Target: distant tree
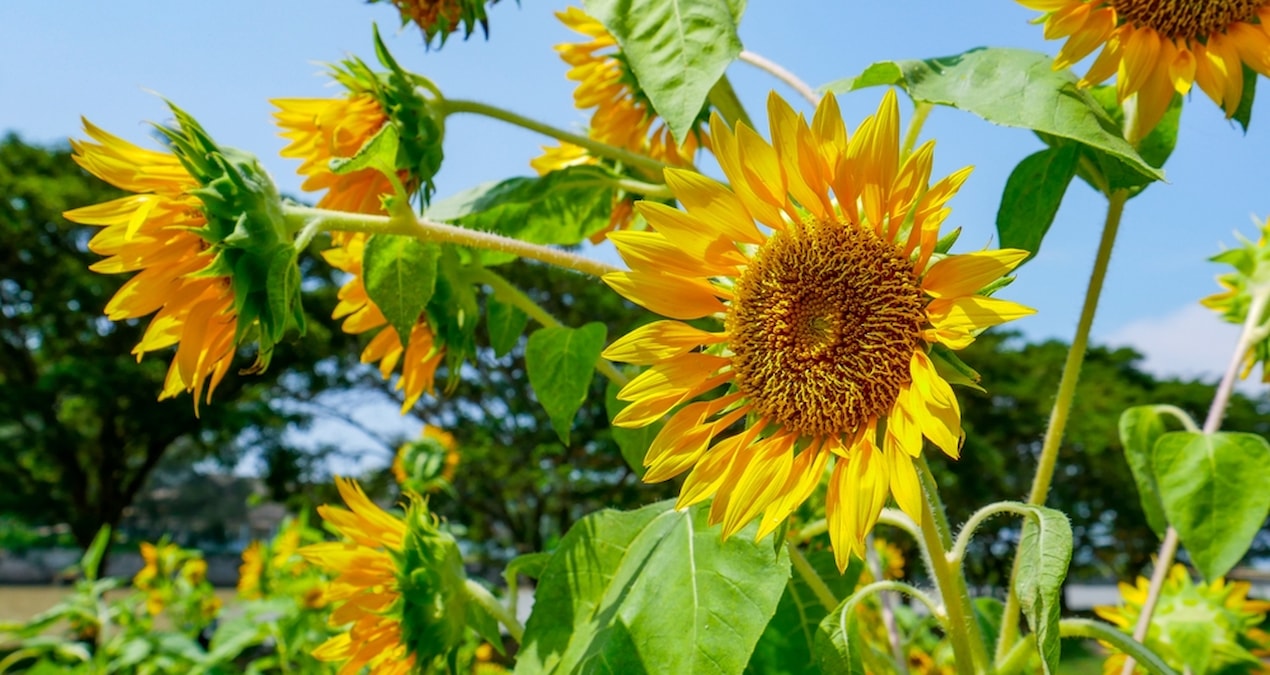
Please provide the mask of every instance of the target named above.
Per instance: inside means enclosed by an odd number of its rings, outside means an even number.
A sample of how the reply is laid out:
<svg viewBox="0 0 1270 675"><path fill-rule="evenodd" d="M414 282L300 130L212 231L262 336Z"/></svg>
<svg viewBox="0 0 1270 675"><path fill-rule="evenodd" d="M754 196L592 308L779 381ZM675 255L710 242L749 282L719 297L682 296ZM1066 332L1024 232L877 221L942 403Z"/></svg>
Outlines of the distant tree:
<svg viewBox="0 0 1270 675"><path fill-rule="evenodd" d="M1118 436L1120 412L1131 406L1161 403L1175 404L1202 423L1213 395L1216 383L1154 376L1141 368L1142 355L1129 348L1094 347L1089 350L1081 375L1047 505L1069 514L1076 542L1070 577L1131 577L1146 566L1160 543L1148 526ZM1058 340L1028 345L1014 332L992 332L982 335L962 356L981 374L986 393L960 390L967 441L958 461L933 456L931 462L953 522L961 522L981 505L997 499L1026 500L1068 346ZM1000 517L979 531L968 562L973 581L998 586L1008 577L1019 523ZM1235 395L1223 428L1270 435L1270 401ZM1264 555L1270 548L1260 539L1251 554Z"/></svg>
<svg viewBox="0 0 1270 675"><path fill-rule="evenodd" d="M282 401L311 400L330 388L349 386L360 378L355 341L334 328L328 317L337 283L326 266L306 255L304 271L311 309L308 335L279 349L269 370L261 376L229 375L217 390L212 405L201 405L201 420L188 396L157 402L167 365L165 354L152 355L139 363L131 354L149 319L112 323L101 312L127 276L98 274L88 268L100 258L86 247L96 229L70 224L61 215L65 210L117 198L121 194L77 168L66 148L34 148L11 135L0 141L0 486L0 513L15 514L33 524L68 523L78 542L85 546L102 525L117 525L161 458L172 452L193 460L215 458L229 464L246 450L264 455L289 452L284 436L288 429L303 428L313 417L303 407L280 405Z"/></svg>

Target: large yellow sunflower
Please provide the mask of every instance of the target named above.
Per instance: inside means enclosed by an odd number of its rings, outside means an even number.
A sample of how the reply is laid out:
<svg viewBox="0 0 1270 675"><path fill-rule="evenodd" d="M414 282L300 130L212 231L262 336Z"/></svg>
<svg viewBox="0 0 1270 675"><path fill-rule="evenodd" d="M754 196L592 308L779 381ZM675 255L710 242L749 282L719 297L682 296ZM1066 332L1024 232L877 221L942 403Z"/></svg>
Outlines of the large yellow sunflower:
<svg viewBox="0 0 1270 675"><path fill-rule="evenodd" d="M404 675L413 671L416 656L408 650L404 640L399 612L389 611L400 604L401 591L398 581L398 567L392 553L402 551L407 530L404 522L374 505L354 481L337 477L336 485L348 509L323 505L319 507L319 514L338 531L353 541L346 543L323 543L302 547L298 552L309 562L338 572L338 576L324 589L324 599L337 605L329 619L332 626L351 624L349 630L329 639L314 651L314 657L324 661L345 661L340 672L357 673L365 665L372 675Z"/></svg>
<svg viewBox="0 0 1270 675"><path fill-rule="evenodd" d="M762 512L759 536L768 534L807 498L832 463L826 506L832 544L840 567L846 566L851 550L862 557L864 541L890 494L913 519L921 520L921 495L914 464L926 437L952 458L957 456L962 438L958 402L928 353L934 344L957 350L970 344L979 330L1032 313L1027 307L978 294L1026 258L1024 251L999 249L945 257L935 251L946 203L970 172L966 168L929 186L934 143L925 144L906 159L899 156L898 105L890 92L849 139L833 96L824 98L810 125L774 93L769 99L772 143L741 123L733 133L716 114L710 124L714 151L731 187L690 171L667 169L665 180L684 210L644 201L635 206L656 232L620 232L609 235L632 271L607 274L604 281L626 298L668 318L632 331L605 350L606 358L651 367L622 388L619 399L631 402L613 421L624 427L646 426L681 404L646 452L647 481L662 481L691 469L681 491L680 508L714 497L710 517L730 536ZM722 331L712 332L683 322L710 317L722 317ZM728 390L709 401L688 402L721 386Z"/></svg>
<svg viewBox="0 0 1270 675"><path fill-rule="evenodd" d="M204 390L208 401L234 361L237 315L230 277L210 273L216 253L199 233L209 224L201 200L191 193L203 186L173 154L144 149L83 121L90 140L71 140L75 161L93 175L134 194L111 201L65 212L66 219L82 224L104 227L89 241L89 250L107 257L89 268L99 273L137 273L122 286L105 307L105 313L113 322L155 314L132 353L140 360L146 353L177 345L159 399L166 399L184 392L193 393L196 411Z"/></svg>
<svg viewBox="0 0 1270 675"><path fill-rule="evenodd" d="M358 93L345 98L323 99L277 99L272 102L280 109L275 115L290 142L281 155L304 160L298 172L307 177L301 187L307 191L327 190L318 203L318 207L359 213L384 214L381 196L392 194L394 188L383 174L370 168L339 175L330 170L329 163L332 158L352 156L390 120L378 101L372 94ZM342 330L351 334L377 332L364 349L361 358L363 363L378 363L383 379L389 379L400 362L403 370L395 388L404 392L403 414L412 407L425 392L433 393L436 369L443 357L443 351L435 342L433 332L423 317L416 323L405 346L366 291L362 267L363 253L368 236L364 233L338 232L331 235L334 247L322 253L329 264L351 276L338 293L339 301L332 318L343 318ZM401 177L406 185L418 184L406 171Z"/></svg>
<svg viewBox="0 0 1270 675"><path fill-rule="evenodd" d="M1175 92L1185 95L1195 83L1231 117L1236 111L1242 96L1245 64L1262 75L1270 75L1270 4L1267 0L1018 0L1027 7L1046 12L1044 34L1047 39L1068 39L1055 60L1055 68L1067 68L1101 47L1100 53L1081 82L1083 86L1098 84L1115 75L1118 96L1121 101L1138 94L1139 138L1159 123Z"/></svg>

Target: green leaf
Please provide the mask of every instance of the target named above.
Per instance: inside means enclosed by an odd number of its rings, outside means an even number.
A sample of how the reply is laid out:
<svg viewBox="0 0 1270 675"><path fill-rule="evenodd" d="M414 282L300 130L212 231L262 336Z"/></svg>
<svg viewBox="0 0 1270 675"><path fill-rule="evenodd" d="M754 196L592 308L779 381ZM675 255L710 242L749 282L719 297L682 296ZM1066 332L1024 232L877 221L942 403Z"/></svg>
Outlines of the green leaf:
<svg viewBox="0 0 1270 675"><path fill-rule="evenodd" d="M730 0L584 0L583 4L587 12L605 26L620 46L623 57L655 111L665 120L677 142L683 143L699 116L711 89L743 48L736 29L736 19L742 6Z"/></svg>
<svg viewBox="0 0 1270 675"><path fill-rule="evenodd" d="M501 357L510 352L517 343L528 323L529 319L528 315L516 307L491 296L487 301L486 310L486 325L491 345L497 357Z"/></svg>
<svg viewBox="0 0 1270 675"><path fill-rule="evenodd" d="M1027 157L1015 167L1007 181L996 219L996 225L1002 248L1015 248L1029 251L1033 256L1037 253L1043 238L1051 226L1067 189L1076 171L1079 152L1077 145L1070 144L1060 147L1043 150Z"/></svg>
<svg viewBox="0 0 1270 675"><path fill-rule="evenodd" d="M538 244L573 245L608 226L614 195L613 181L617 178L610 170L596 166L574 166L539 177L518 177L480 185L432 204L425 214L430 218L454 223L466 228L491 232ZM514 254L484 250L471 252L484 265L502 264L516 258Z"/></svg>
<svg viewBox="0 0 1270 675"><path fill-rule="evenodd" d="M1152 465L1165 513L1200 572L1209 580L1224 576L1246 553L1270 510L1270 448L1265 439L1254 434L1225 432L1207 435L1193 432L1169 432L1158 437L1152 453Z"/></svg>
<svg viewBox="0 0 1270 675"><path fill-rule="evenodd" d="M441 252L438 261L435 291L427 308L428 322L434 333L437 343L444 346L448 373L447 388L457 385L462 364L475 350L475 334L480 315L480 307L470 267L462 263L459 247L448 244L440 245Z"/></svg>
<svg viewBox="0 0 1270 675"><path fill-rule="evenodd" d="M1251 68L1247 64L1243 64L1243 88L1241 98L1233 117L1240 125L1246 135L1250 123L1253 104L1255 97L1257 82L1259 78L1258 73Z"/></svg>
<svg viewBox="0 0 1270 675"><path fill-rule="evenodd" d="M1036 635L1037 647L1046 675L1056 672L1060 654L1059 622L1060 618L1060 595L1072 554L1073 542L1071 526L1066 516L1057 510L1029 505L1018 505L1030 512L1024 522L1017 552L1017 573L1014 588L1029 626Z"/></svg>
<svg viewBox="0 0 1270 675"><path fill-rule="evenodd" d="M992 597L977 597L972 600L974 615L984 640L986 653L992 653L998 640L1004 613L1004 602Z"/></svg>
<svg viewBox="0 0 1270 675"><path fill-rule="evenodd" d="M1175 94L1161 121L1138 143L1137 149L1142 158L1152 167L1162 168L1176 146L1182 106L1182 96ZM1111 189L1127 189L1132 197L1141 193L1153 180L1115 158L1085 149L1083 153L1098 168L1097 172ZM1106 85L1088 90L1091 96L1118 128L1124 125L1124 111L1118 100L1114 86ZM1092 178L1086 167L1080 166L1077 172L1079 176L1097 190L1101 190L1098 180ZM1048 143L1060 146L1067 143L1041 136Z"/></svg>
<svg viewBox="0 0 1270 675"><path fill-rule="evenodd" d="M469 602L466 606L466 618L467 626L471 628L483 639L490 644L501 654L505 654L499 622L479 602Z"/></svg>
<svg viewBox="0 0 1270 675"><path fill-rule="evenodd" d="M773 618L764 631L747 667L748 672L765 675L780 673L798 675L815 669L814 650L819 624L829 614L800 574L794 574L787 583ZM851 595L864 568L863 562L853 556L845 573L839 574L832 552L824 547L805 554L808 562L837 598L846 598Z"/></svg>
<svg viewBox="0 0 1270 675"><path fill-rule="evenodd" d="M868 675L864 665L863 653L868 648L868 644L860 638L857 613L854 609L862 596L854 595L846 599L831 613L824 617L817 629L813 652L819 670L823 673L858 675Z"/></svg>
<svg viewBox="0 0 1270 675"><path fill-rule="evenodd" d="M1031 129L1046 134L1079 142L1116 158L1151 180L1163 180L1163 173L1148 164L1121 136L1119 129L1086 92L1076 85L1076 78L1068 71L1053 71L1049 57L1041 53L1009 48L979 48L952 56L932 59L885 62L872 64L860 76L830 83L825 90L844 92L871 86L896 85L905 88L914 100L961 109L1003 126Z"/></svg>
<svg viewBox="0 0 1270 675"><path fill-rule="evenodd" d="M513 575L523 575L536 580L541 578L550 559L552 554L545 552L535 552L517 556L510 561L504 571L504 576L509 577Z"/></svg>
<svg viewBox="0 0 1270 675"><path fill-rule="evenodd" d="M107 547L111 539L111 527L104 524L99 530L81 558L80 569L86 579L91 582L96 581L98 577L98 568Z"/></svg>
<svg viewBox="0 0 1270 675"><path fill-rule="evenodd" d="M397 332L403 345L408 343L411 331L424 311L435 290L437 274L437 263L440 250L436 243L424 242L412 237L379 234L372 236L366 244L363 261L365 285L369 297L377 306Z"/></svg>
<svg viewBox="0 0 1270 675"><path fill-rule="evenodd" d="M1168 525L1152 465L1152 453L1157 439L1166 431L1163 421L1154 406L1136 406L1123 411L1119 421L1119 433L1122 446L1137 487L1140 501L1149 526L1158 536L1163 537Z"/></svg>
<svg viewBox="0 0 1270 675"><path fill-rule="evenodd" d="M329 168L333 174L342 175L368 168L374 169L382 173L396 175L396 159L399 147L399 133L395 124L384 124L372 138L364 143L352 157L330 159Z"/></svg>
<svg viewBox="0 0 1270 675"><path fill-rule="evenodd" d="M530 383L539 401L547 412L559 437L567 444L573 419L586 397L595 367L605 343L606 329L603 323L593 322L576 329L561 327L542 328L530 335L525 352L526 368Z"/></svg>
<svg viewBox="0 0 1270 675"><path fill-rule="evenodd" d="M768 544L754 541L755 524L723 542L719 527L707 525L709 507L701 504L679 512L670 499L630 512L604 510L581 519L565 536L541 576L516 667L516 673L574 673L578 672L708 674L740 673L775 609L789 574L789 560L783 550L778 556Z"/></svg>
<svg viewBox="0 0 1270 675"><path fill-rule="evenodd" d="M624 459L641 479L648 469L644 464L644 458L651 443L664 425L664 421L660 421L643 427L633 429L610 425L610 431L614 440L618 445ZM616 383L609 382L606 388L605 406L608 418L611 419L631 403L618 400L616 396L620 388Z"/></svg>

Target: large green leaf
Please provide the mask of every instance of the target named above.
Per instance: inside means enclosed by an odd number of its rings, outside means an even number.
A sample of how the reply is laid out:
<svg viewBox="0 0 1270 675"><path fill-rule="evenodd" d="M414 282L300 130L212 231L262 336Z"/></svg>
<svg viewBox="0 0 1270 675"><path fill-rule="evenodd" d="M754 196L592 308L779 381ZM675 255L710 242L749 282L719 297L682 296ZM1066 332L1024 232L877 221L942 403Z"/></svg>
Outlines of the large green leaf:
<svg viewBox="0 0 1270 675"><path fill-rule="evenodd" d="M547 412L559 437L567 445L573 418L585 400L595 367L605 343L606 329L602 323L593 322L576 329L561 327L542 328L530 335L525 352L527 374L536 396Z"/></svg>
<svg viewBox="0 0 1270 675"><path fill-rule="evenodd" d="M884 61L869 66L860 76L830 83L824 89L840 92L881 85L903 87L914 100L958 108L977 115L988 121L1005 126L1031 129L1041 133L1078 142L1116 158L1151 180L1163 180L1163 174L1144 160L1120 135L1120 130L1088 93L1077 86L1075 77L1068 71L1054 71L1049 56L1036 52L1006 48L979 48L953 56L922 60Z"/></svg>
<svg viewBox="0 0 1270 675"><path fill-rule="evenodd" d="M1154 181L1117 158L1082 147L1082 156L1089 161L1078 165L1077 174L1098 191L1103 181L1109 189L1125 189L1132 196L1139 194ZM1176 146L1182 107L1182 97L1175 94L1163 117L1136 146L1141 157L1152 167L1162 168ZM1119 103L1114 85L1103 85L1089 90L1091 96L1118 128L1124 124L1124 110ZM1060 147L1071 143L1042 134L1042 139L1052 146ZM1097 167L1096 176L1090 172L1090 167Z"/></svg>
<svg viewBox="0 0 1270 675"><path fill-rule="evenodd" d="M1194 432L1171 432L1161 435L1155 443L1152 455L1152 465L1165 513L1200 572L1209 580L1224 576L1246 553L1270 510L1270 447L1265 439L1254 434L1227 432L1206 435Z"/></svg>
<svg viewBox="0 0 1270 675"><path fill-rule="evenodd" d="M364 279L367 293L397 332L403 345L408 343L410 334L434 293L437 275L437 263L440 250L438 245L411 237L381 234L372 236L367 243L363 256Z"/></svg>
<svg viewBox="0 0 1270 675"><path fill-rule="evenodd" d="M780 599L775 615L764 631L747 667L747 672L757 675L800 675L816 667L813 652L819 624L829 613L800 575L795 574L790 578ZM860 560L853 557L845 573L839 575L832 551L822 548L806 554L807 560L837 598L846 598L850 596L864 567Z"/></svg>
<svg viewBox="0 0 1270 675"><path fill-rule="evenodd" d="M1073 547L1071 524L1063 513L1053 509L1019 504L1029 512L1023 524L1021 537L1016 554L1018 562L1014 588L1029 626L1036 636L1036 643L1046 675L1056 672L1060 653L1059 623L1062 585L1069 566Z"/></svg>
<svg viewBox="0 0 1270 675"><path fill-rule="evenodd" d="M585 517L570 529L552 556L540 580L516 667L516 673L624 673L726 674L742 672L755 645L774 612L789 574L789 561L783 547L778 555L770 544L754 541L755 524L723 542L719 527L707 526L708 505L677 512L669 500L628 512L605 510Z"/></svg>
<svg viewBox="0 0 1270 675"><path fill-rule="evenodd" d="M1076 171L1079 152L1077 145L1071 144L1064 147L1046 149L1029 156L1019 163L1008 178L996 219L996 225L1002 248L1014 248L1027 250L1034 256L1053 222L1065 193Z"/></svg>
<svg viewBox="0 0 1270 675"><path fill-rule="evenodd" d="M623 57L655 111L664 119L678 142L685 140L699 116L710 90L742 49L735 25L744 4L726 0L583 0L587 12L601 22L615 38L622 51Z"/></svg>
<svg viewBox="0 0 1270 675"><path fill-rule="evenodd" d="M612 172L597 166L574 166L539 177L517 177L483 184L433 203L426 213L429 218L450 222L471 229L493 232L533 243L559 245L577 244L608 225L614 194ZM482 249L471 253L485 265L501 264L516 258L514 254Z"/></svg>
<svg viewBox="0 0 1270 675"><path fill-rule="evenodd" d="M1147 405L1128 408L1122 414L1119 421L1119 435L1126 459L1136 483L1140 501L1149 526L1159 536L1163 537L1168 525L1151 462L1153 448L1157 440L1166 430L1162 420L1155 407Z"/></svg>

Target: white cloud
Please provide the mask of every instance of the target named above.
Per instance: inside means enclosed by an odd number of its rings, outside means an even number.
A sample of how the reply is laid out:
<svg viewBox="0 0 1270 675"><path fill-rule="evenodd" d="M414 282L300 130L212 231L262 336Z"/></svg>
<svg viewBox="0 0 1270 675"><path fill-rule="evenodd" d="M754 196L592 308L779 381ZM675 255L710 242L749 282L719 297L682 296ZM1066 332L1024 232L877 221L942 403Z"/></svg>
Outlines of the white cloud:
<svg viewBox="0 0 1270 675"><path fill-rule="evenodd" d="M1140 319L1128 323L1104 338L1102 342L1114 346L1127 346L1133 348L1145 355L1144 368L1159 376L1199 377L1213 381L1221 377L1227 366L1239 334L1239 326L1221 321L1215 313L1196 303L1184 306L1164 316ZM1249 382L1258 375L1254 372ZM1249 386L1246 382L1241 389Z"/></svg>

